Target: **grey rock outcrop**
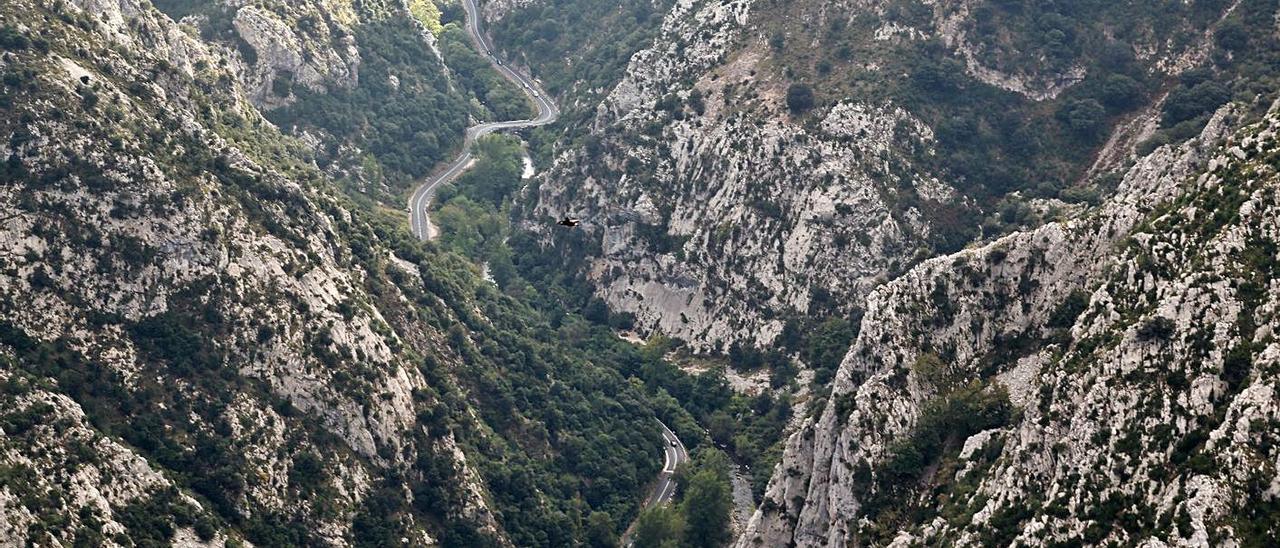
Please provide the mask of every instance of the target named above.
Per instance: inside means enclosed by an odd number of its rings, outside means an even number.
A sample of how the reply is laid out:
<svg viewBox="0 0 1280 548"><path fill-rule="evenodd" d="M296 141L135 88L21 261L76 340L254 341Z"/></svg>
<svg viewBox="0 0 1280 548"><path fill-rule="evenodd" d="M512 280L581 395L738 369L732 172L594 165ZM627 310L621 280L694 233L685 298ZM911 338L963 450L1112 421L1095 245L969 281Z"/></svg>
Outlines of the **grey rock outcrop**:
<svg viewBox="0 0 1280 548"><path fill-rule="evenodd" d="M235 11L233 26L237 34L252 50L256 59L241 59L244 66L240 77L256 104L268 108L287 103L290 97L282 97L273 89L278 79L285 79L315 92L324 92L330 87L350 89L357 85L360 60L354 37L336 21L322 17L324 11L279 14L249 4ZM294 28L307 28L308 33L299 37ZM306 26L297 23L303 20L308 21Z"/></svg>
<svg viewBox="0 0 1280 548"><path fill-rule="evenodd" d="M1251 505L1274 489L1280 402L1276 397L1276 311L1277 173L1267 162L1280 147L1275 138L1280 115L1236 131L1226 109L1213 119L1199 138L1179 148L1163 147L1131 167L1114 199L1079 218L1008 236L981 248L929 260L870 294L861 333L840 367L826 409L791 437L762 505L737 546L836 546L888 542L900 546L946 542L974 546L1013 541L1032 546L1068 541L1191 546L1232 544L1251 534L1249 519L1268 519ZM902 486L906 494L894 495L883 482L946 387L939 378L1003 388L1018 412L1003 426L947 443L918 485ZM893 519L880 511L893 504L932 507L923 517ZM942 355L943 375L919 366L925 354ZM1059 312L1075 298L1075 318Z"/></svg>
<svg viewBox="0 0 1280 548"><path fill-rule="evenodd" d="M933 132L903 108L890 104L840 103L828 111L817 128L802 125L786 113L784 84L756 75L765 56L759 43L738 51L731 48L742 36L752 4L740 1L677 4L667 17L655 47L635 54L625 76L596 111L594 144L562 154L542 177L535 214L553 216L567 210L586 217L602 248L588 271L599 293L615 309L634 313L643 327L686 339L696 349L715 349L741 340L767 346L782 329L781 316L831 306L842 314L897 267L906 266L931 230L915 206L894 207L909 195L934 205L958 199L953 190L907 158L906 152L930 155ZM900 173L918 174L901 181Z"/></svg>

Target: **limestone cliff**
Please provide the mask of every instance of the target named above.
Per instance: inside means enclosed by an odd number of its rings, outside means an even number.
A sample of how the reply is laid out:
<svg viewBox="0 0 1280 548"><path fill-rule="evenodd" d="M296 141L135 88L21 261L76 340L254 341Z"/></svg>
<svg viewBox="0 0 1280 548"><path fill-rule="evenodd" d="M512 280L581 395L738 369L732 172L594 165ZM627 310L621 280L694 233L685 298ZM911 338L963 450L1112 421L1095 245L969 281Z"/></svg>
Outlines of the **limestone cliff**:
<svg viewBox="0 0 1280 548"><path fill-rule="evenodd" d="M769 346L787 319L854 315L869 291L925 258L1010 229L993 218L1001 206L1041 211L1045 219L1079 206L1079 190L1133 159L1139 143L1156 133L1164 97L1157 84L1225 54L1214 45L1216 24L1236 15L1238 3L1188 6L1173 1L1160 13L1135 14L1122 5L1092 12L981 1L919 2L904 0L772 3L737 1L679 2L667 13L658 38L631 57L626 72L584 124L581 146L563 147L540 179L529 219L538 223L563 214L583 215L593 246L588 276L613 309L635 313L641 327L686 339L697 350L714 350L738 341ZM1117 79L1123 98L1097 91ZM1071 120L1081 108L1098 117Z"/></svg>
<svg viewBox="0 0 1280 548"><path fill-rule="evenodd" d="M487 503L485 486L445 427L422 423L419 414L441 403L450 379L426 379L418 361L432 355L446 368L458 359L443 341L443 325L419 322L413 304L422 293L421 257L398 257L361 212L352 211L292 142L265 121L233 77L222 49L193 38L145 2L85 0L73 3L8 2L0 11L10 49L0 60L4 80L4 186L0 190L0 316L0 382L5 386L0 440L0 542L69 543L76 539L148 538L178 544L258 537L272 542L344 544L389 472L408 478L392 487L405 496L424 462L434 463L433 488L449 495L434 509L400 522L416 544L430 543L446 526L469 527L500 545L506 541Z"/></svg>
<svg viewBox="0 0 1280 548"><path fill-rule="evenodd" d="M657 46L634 55L627 75L600 105L587 146L560 155L539 190L536 215L553 216L565 211L588 218L587 229L600 240L600 250L588 273L604 298L616 309L635 313L642 326L686 339L699 349L713 349L741 340L767 345L782 330L782 316L789 313L848 312L860 297L915 255L931 230L917 207L903 204L919 200L935 206L958 199L954 192L903 151L929 156L933 132L903 108L887 103L842 102L829 109L818 124L805 124L787 113L785 84L765 77L760 65L766 56L763 45L743 35L752 5L748 2L679 3L667 17ZM749 45L739 50L730 47L744 38Z"/></svg>
<svg viewBox="0 0 1280 548"><path fill-rule="evenodd" d="M236 10L232 20L232 25L239 40L248 45L250 58L239 57L243 67L239 76L257 105L268 107L283 104L291 99L287 86L277 82L293 83L316 92L325 92L330 86L347 90L358 84L360 59L349 25L355 22L355 13L350 5L340 6L331 12L329 6L311 6L300 3L276 5L277 12L251 5L243 6ZM301 37L293 29L302 29L304 33Z"/></svg>
<svg viewBox="0 0 1280 548"><path fill-rule="evenodd" d="M1085 215L1000 239L980 248L929 260L870 294L862 331L840 368L825 410L792 436L763 503L737 546L809 546L954 544L958 545L1096 543L1202 546L1257 542L1275 536L1276 427L1280 405L1275 392L1277 270L1277 112L1239 130L1234 113L1223 109L1197 139L1183 146L1158 149L1129 169L1115 197ZM997 401L993 406L963 407L973 401ZM995 410L990 421L965 418Z"/></svg>

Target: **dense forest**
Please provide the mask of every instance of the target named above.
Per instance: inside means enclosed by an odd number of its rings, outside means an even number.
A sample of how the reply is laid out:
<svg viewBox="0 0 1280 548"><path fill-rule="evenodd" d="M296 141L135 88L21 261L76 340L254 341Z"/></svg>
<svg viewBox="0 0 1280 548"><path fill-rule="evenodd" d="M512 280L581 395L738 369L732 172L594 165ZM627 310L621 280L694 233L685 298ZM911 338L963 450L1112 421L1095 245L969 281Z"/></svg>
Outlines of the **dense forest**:
<svg viewBox="0 0 1280 548"><path fill-rule="evenodd" d="M471 111L463 98L450 90L448 78L438 61L428 53L417 30L402 20L363 24L356 31L362 62L360 83L355 89L317 93L283 82L299 98L293 105L267 112L271 120L282 127L317 128L340 138L330 142L318 159L323 166L340 160L341 144L349 142L368 155L365 167L374 172L367 176L372 180L385 179L399 186L424 175L459 146Z"/></svg>
<svg viewBox="0 0 1280 548"><path fill-rule="evenodd" d="M632 539L636 548L659 548L673 546L696 548L715 548L724 545L732 537L727 525L733 502L728 489L731 463L725 454L714 448L698 450L691 462L679 467L675 475L677 486L676 501L673 505L655 507L644 511L637 520Z"/></svg>
<svg viewBox="0 0 1280 548"><path fill-rule="evenodd" d="M514 120L532 117L533 111L527 97L515 86L492 68L487 58L475 51L463 27L464 21L446 23L440 35L440 49L450 69L457 74L463 85L479 102L486 109L478 115L487 120Z"/></svg>

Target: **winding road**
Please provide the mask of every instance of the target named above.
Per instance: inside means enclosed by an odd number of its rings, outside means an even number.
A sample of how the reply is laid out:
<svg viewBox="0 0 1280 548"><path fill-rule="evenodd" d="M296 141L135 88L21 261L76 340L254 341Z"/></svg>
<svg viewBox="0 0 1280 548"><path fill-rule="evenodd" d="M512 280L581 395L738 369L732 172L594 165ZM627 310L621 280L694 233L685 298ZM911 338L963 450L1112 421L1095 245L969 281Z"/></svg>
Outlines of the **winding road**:
<svg viewBox="0 0 1280 548"><path fill-rule="evenodd" d="M480 17L474 0L461 0L466 14L466 30L476 48L500 74L518 86L534 102L538 114L532 119L483 123L467 128L461 153L438 174L426 178L414 191L409 200L410 223L413 234L419 239L428 240L434 238L434 231L430 223L427 210L432 196L438 187L455 179L469 167L473 159L472 146L478 138L497 131L540 126L555 122L560 110L535 80L503 63L493 55L492 46L480 28ZM664 465L650 494L642 507L646 509L669 503L675 495L676 487L674 476L677 467L689 461L687 449L671 429L660 422L663 437Z"/></svg>
<svg viewBox="0 0 1280 548"><path fill-rule="evenodd" d="M474 142L481 137L496 131L540 126L555 122L560 110L534 79L508 66L494 56L492 46L480 28L480 17L474 0L461 0L466 14L466 30L478 52L488 59L493 68L516 85L535 103L537 114L533 119L481 123L466 129L461 153L438 174L429 177L419 184L410 197L408 206L411 230L418 239L427 240L434 237L434 230L430 223L427 210L432 196L438 187L453 180L469 167L473 159L471 150Z"/></svg>
<svg viewBox="0 0 1280 548"><path fill-rule="evenodd" d="M664 447L664 466L659 475L653 491L644 504L645 509L664 504L670 502L675 493L676 484L673 477L677 466L689 462L689 456L687 451L676 435L665 424L660 423L663 429Z"/></svg>
<svg viewBox="0 0 1280 548"><path fill-rule="evenodd" d="M679 465L689 462L690 458L686 449L674 432L663 423L659 421L663 431L662 435L664 439L664 465L658 476L652 491L641 507L642 511L671 502L675 494L676 486L674 479L674 473ZM632 538L637 521L633 521L623 534L620 545L629 548L634 544Z"/></svg>

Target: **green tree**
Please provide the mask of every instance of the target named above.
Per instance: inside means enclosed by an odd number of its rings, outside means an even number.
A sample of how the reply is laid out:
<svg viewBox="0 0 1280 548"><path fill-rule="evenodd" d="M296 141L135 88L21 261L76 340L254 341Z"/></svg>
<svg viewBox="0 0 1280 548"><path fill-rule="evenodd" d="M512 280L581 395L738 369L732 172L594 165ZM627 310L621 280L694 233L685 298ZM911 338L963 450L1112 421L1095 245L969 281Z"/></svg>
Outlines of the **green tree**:
<svg viewBox="0 0 1280 548"><path fill-rule="evenodd" d="M677 546L684 533L685 525L682 513L670 506L658 506L644 511L640 514L636 528L634 548L660 548L670 546Z"/></svg>
<svg viewBox="0 0 1280 548"><path fill-rule="evenodd" d="M723 444L731 443L733 437L736 432L736 424L733 418L724 411L720 410L711 414L707 421L707 427L712 440L718 443Z"/></svg>
<svg viewBox="0 0 1280 548"><path fill-rule="evenodd" d="M1090 98L1069 102L1060 113L1061 118L1072 130L1078 134L1087 136L1096 135L1106 118L1106 109L1097 101Z"/></svg>
<svg viewBox="0 0 1280 548"><path fill-rule="evenodd" d="M1164 105L1164 126L1170 127L1180 122L1192 119L1215 110L1230 99L1230 93L1228 89L1219 83L1211 81L1203 81L1192 84L1184 80L1183 85L1170 93Z"/></svg>
<svg viewBox="0 0 1280 548"><path fill-rule="evenodd" d="M615 531L616 527L613 519L608 512L600 511L596 511L589 514L586 532L587 542L588 546L595 548L612 548L618 546L618 538Z"/></svg>
<svg viewBox="0 0 1280 548"><path fill-rule="evenodd" d="M1115 74L1108 77L1104 82L1101 89L1101 98L1105 106L1112 111L1124 111L1136 106L1142 98L1142 92L1140 84L1132 78L1122 74Z"/></svg>
<svg viewBox="0 0 1280 548"><path fill-rule="evenodd" d="M1223 23L1215 33L1214 37L1217 44L1224 49L1234 51L1244 50L1249 44L1249 31L1239 19L1230 19Z"/></svg>
<svg viewBox="0 0 1280 548"><path fill-rule="evenodd" d="M16 28L7 25L0 28L0 48L8 50L24 50L30 45L30 40Z"/></svg>
<svg viewBox="0 0 1280 548"><path fill-rule="evenodd" d="M681 505L681 510L686 526L684 546L709 548L719 546L726 542L730 538L729 521L732 505L732 497L729 488L730 484L728 459L721 451L710 449L700 453L697 470L689 480Z"/></svg>
<svg viewBox="0 0 1280 548"><path fill-rule="evenodd" d="M514 137L502 135L490 135L477 140L474 147L474 153L477 160L475 165L458 178L455 184L459 194L466 196L474 201L491 204L496 208L520 186L523 167L520 140Z"/></svg>

